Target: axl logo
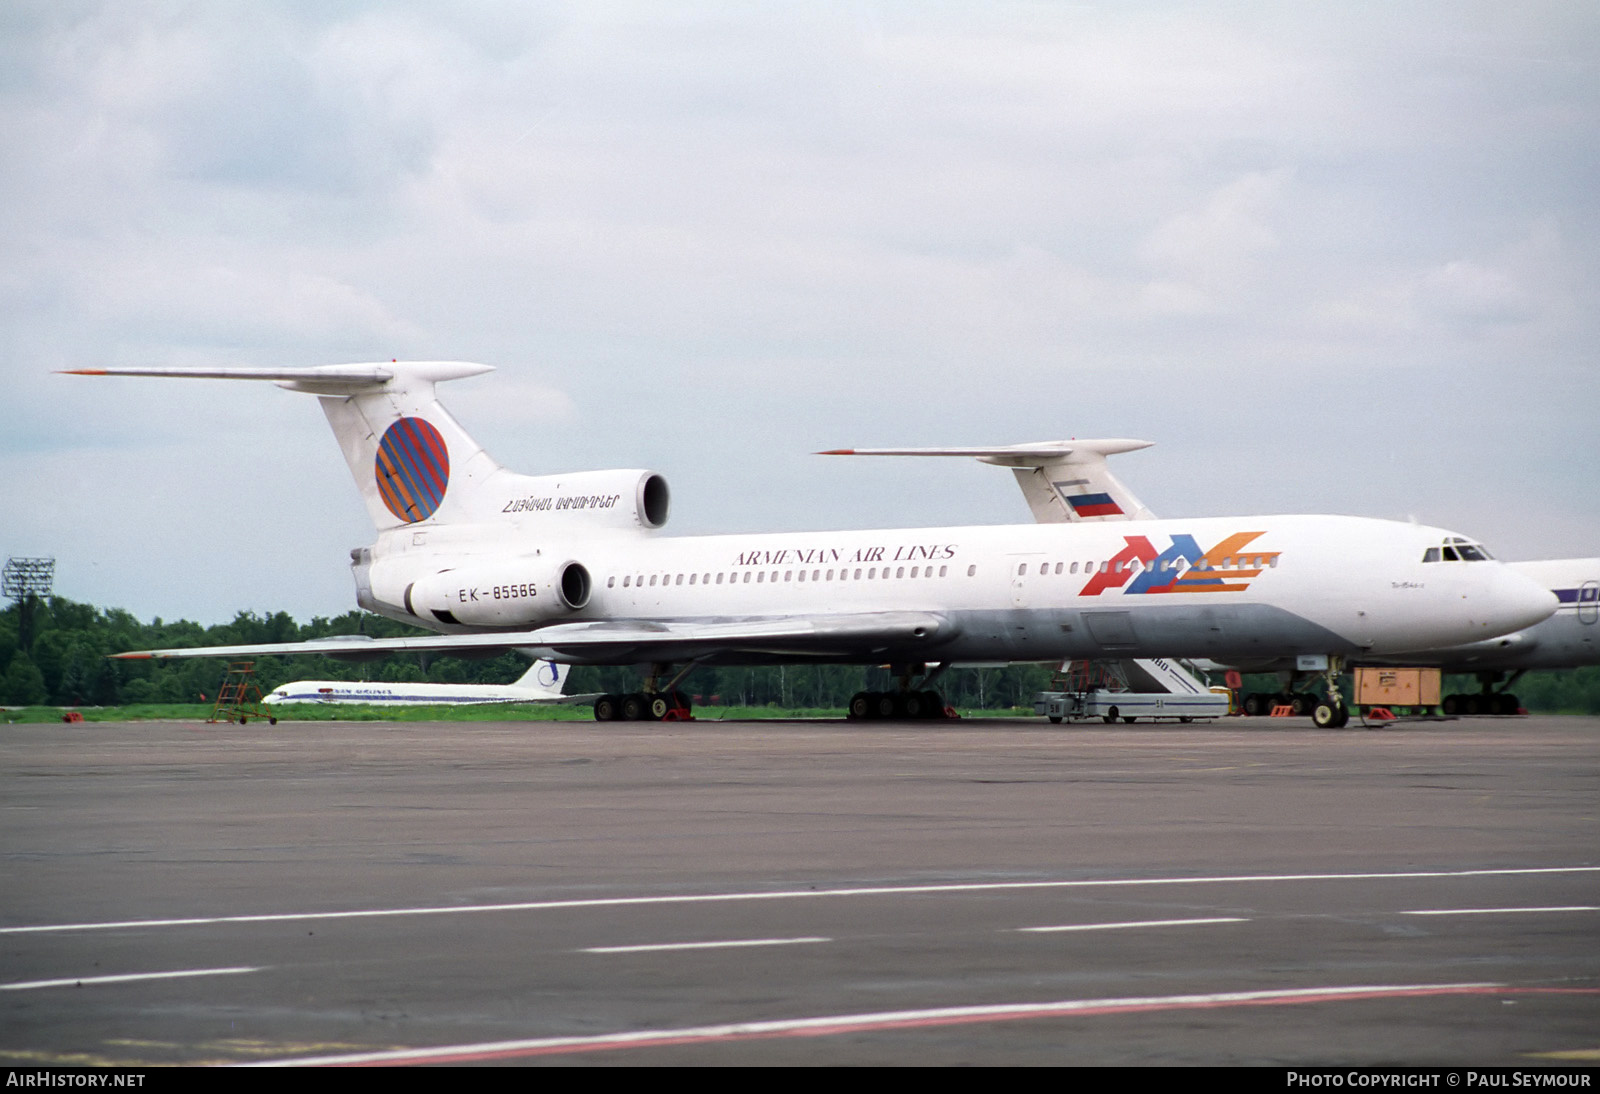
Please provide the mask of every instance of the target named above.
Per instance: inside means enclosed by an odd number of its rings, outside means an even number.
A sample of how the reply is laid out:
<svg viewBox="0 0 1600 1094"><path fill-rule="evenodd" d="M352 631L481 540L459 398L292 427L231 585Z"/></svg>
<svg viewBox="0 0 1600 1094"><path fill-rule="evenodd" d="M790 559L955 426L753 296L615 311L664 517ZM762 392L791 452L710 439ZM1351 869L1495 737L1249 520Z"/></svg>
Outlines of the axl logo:
<svg viewBox="0 0 1600 1094"><path fill-rule="evenodd" d="M1097 596L1109 589L1124 588L1124 595L1174 593L1240 592L1248 589L1251 581L1267 568L1275 565L1280 553L1249 549L1249 544L1265 533L1245 532L1230 535L1209 550L1202 550L1190 534L1173 534L1168 549L1158 552L1146 536L1125 535L1126 547L1090 578L1078 595Z"/></svg>

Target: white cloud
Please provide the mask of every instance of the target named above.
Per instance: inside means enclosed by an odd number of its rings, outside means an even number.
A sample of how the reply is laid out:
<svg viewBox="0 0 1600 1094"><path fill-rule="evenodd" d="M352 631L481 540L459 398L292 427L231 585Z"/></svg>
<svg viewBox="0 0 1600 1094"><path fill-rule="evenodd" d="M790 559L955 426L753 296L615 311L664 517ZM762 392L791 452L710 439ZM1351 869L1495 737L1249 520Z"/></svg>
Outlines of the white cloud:
<svg viewBox="0 0 1600 1094"><path fill-rule="evenodd" d="M1416 303L1423 314L1450 323L1472 326L1527 321L1536 315L1535 302L1506 271L1458 258L1430 269L1419 278L1416 287Z"/></svg>
<svg viewBox="0 0 1600 1094"><path fill-rule="evenodd" d="M1423 497L1429 518L1489 536L1476 475L1433 458L1457 431L1507 428L1563 440L1513 457L1560 496L1587 496L1600 450L1572 377L1593 373L1600 262L1592 168L1600 141L1599 39L1592 14L1566 4L1456 9L1448 21L1406 6L1176 8L1015 4L821 9L600 6L21 4L0 30L0 239L1 474L47 450L63 459L53 495L49 459L27 466L46 485L11 504L48 508L65 495L123 513L88 467L171 435L173 459L139 464L185 490L182 467L278 451L333 452L314 403L270 390L74 385L45 369L110 363L314 363L395 357L484 359L501 371L442 393L497 457L526 468L657 465L673 478L681 522L718 526L910 523L1018 515L1008 480L929 476L855 465L821 470L808 451L841 443L1000 442L1098 432L1159 440L1135 486L1158 509L1192 512L1223 496L1255 509L1319 508L1402 516ZM184 564L130 536L125 582L166 589L253 548L242 528ZM252 558L260 588L303 588L309 559L342 557L351 533L319 511L297 559ZM295 504L316 466L259 458L250 473L260 504ZM1543 550L1571 550L1571 531L1542 497L1516 529L1555 528ZM325 502L361 517L336 461ZM337 570L331 612L349 605L341 561ZM214 505L201 483L182 506Z"/></svg>
<svg viewBox="0 0 1600 1094"><path fill-rule="evenodd" d="M1249 172L1211 193L1199 208L1185 211L1164 221L1145 237L1138 249L1140 259L1162 274L1187 276L1199 291L1225 294L1259 271L1261 258L1280 246L1271 222L1278 213L1279 199L1289 171Z"/></svg>

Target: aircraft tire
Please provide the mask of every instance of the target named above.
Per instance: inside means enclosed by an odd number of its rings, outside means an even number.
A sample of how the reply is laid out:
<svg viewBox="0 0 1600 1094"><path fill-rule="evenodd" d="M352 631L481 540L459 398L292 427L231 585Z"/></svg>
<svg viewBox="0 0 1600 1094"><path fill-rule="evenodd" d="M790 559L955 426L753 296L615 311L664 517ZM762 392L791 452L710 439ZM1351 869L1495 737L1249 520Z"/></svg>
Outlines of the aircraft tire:
<svg viewBox="0 0 1600 1094"><path fill-rule="evenodd" d="M1306 716L1314 707L1316 701L1314 697L1301 693L1297 693L1284 697L1291 709L1294 716Z"/></svg>
<svg viewBox="0 0 1600 1094"><path fill-rule="evenodd" d="M899 717L897 698L894 693L869 693L870 699L874 712L873 716L879 719L886 719Z"/></svg>
<svg viewBox="0 0 1600 1094"><path fill-rule="evenodd" d="M621 715L623 720L630 721L648 720L650 713L649 697L641 693L631 693L622 697L621 706Z"/></svg>
<svg viewBox="0 0 1600 1094"><path fill-rule="evenodd" d="M1441 709L1442 713L1448 716L1456 716L1462 713L1461 696L1454 694L1445 697L1441 704Z"/></svg>
<svg viewBox="0 0 1600 1094"><path fill-rule="evenodd" d="M620 700L618 696L613 694L603 694L596 699L593 707L594 717L597 722L608 722L618 720L620 713Z"/></svg>
<svg viewBox="0 0 1600 1094"><path fill-rule="evenodd" d="M912 691L899 694L896 698L900 716L909 719L920 719L927 715L926 704L923 693Z"/></svg>
<svg viewBox="0 0 1600 1094"><path fill-rule="evenodd" d="M1244 699L1242 705L1243 713L1247 716L1254 717L1261 716L1266 713L1266 698L1259 693L1250 693Z"/></svg>
<svg viewBox="0 0 1600 1094"><path fill-rule="evenodd" d="M854 694L849 701L847 709L847 715L850 720L866 720L875 716L875 697L873 693L862 691Z"/></svg>
<svg viewBox="0 0 1600 1094"><path fill-rule="evenodd" d="M1319 728L1340 728L1347 724L1349 716L1348 710L1342 703L1336 704L1327 700L1323 700L1318 702L1311 712L1313 723Z"/></svg>
<svg viewBox="0 0 1600 1094"><path fill-rule="evenodd" d="M660 694L648 696L649 702L649 719L654 720L662 720L673 706L668 697Z"/></svg>
<svg viewBox="0 0 1600 1094"><path fill-rule="evenodd" d="M938 692L931 690L925 690L920 693L924 704L924 717L931 719L943 719L945 704Z"/></svg>
<svg viewBox="0 0 1600 1094"><path fill-rule="evenodd" d="M1517 715L1521 708L1520 699L1514 694L1502 694L1500 698L1501 705L1498 712L1503 715Z"/></svg>

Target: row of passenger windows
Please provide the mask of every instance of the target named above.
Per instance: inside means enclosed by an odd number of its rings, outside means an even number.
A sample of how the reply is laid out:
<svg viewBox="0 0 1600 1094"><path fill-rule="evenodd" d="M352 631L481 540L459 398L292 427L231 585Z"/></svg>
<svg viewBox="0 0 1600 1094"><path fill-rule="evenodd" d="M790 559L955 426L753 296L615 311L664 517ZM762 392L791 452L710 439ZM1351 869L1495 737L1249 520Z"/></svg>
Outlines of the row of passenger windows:
<svg viewBox="0 0 1600 1094"><path fill-rule="evenodd" d="M948 566L930 566L849 568L833 569L753 571L676 574L624 575L621 579L621 588L767 583L931 578L948 576ZM1147 565L1136 560L1038 563L1032 571L1038 575L1087 574L1111 572L1142 572ZM1216 568L1227 570L1273 568L1278 565L1278 555L1224 557ZM1155 568L1161 571L1210 570L1213 565L1203 558L1191 566L1185 559L1160 560ZM1016 573L1025 577L1030 571L1030 563L1020 563ZM617 588L618 578L612 575L607 581L607 588ZM968 565L967 577L976 576L977 565Z"/></svg>
<svg viewBox="0 0 1600 1094"><path fill-rule="evenodd" d="M622 588L691 585L760 584L785 582L871 580L948 577L948 567L940 565L936 570L931 566L888 567L855 568L801 570L745 571L731 573L677 574L658 574L644 575L624 575L621 579ZM619 579L612 575L607 581L607 588L616 588ZM968 566L967 577L976 576L976 565Z"/></svg>
<svg viewBox="0 0 1600 1094"><path fill-rule="evenodd" d="M1148 567L1140 559L1113 561L1106 560L1083 562L1081 572L1085 574L1112 572L1141 572ZM1222 558L1216 569L1250 569L1275 568L1278 563L1278 554L1229 557ZM1213 568L1211 563L1203 558L1191 565L1184 559L1162 559L1154 568L1162 572L1190 569L1205 571ZM1046 562L1038 564L1034 572L1040 575L1080 574L1080 563ZM1020 563L1016 574L1023 577L1030 572L1028 563Z"/></svg>

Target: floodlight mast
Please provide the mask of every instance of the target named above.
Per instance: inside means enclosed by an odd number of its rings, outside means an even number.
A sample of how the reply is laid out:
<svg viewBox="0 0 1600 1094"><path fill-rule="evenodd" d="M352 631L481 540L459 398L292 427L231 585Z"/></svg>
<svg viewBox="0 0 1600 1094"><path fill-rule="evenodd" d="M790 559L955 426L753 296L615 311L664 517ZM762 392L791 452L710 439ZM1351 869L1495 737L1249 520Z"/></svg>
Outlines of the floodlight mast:
<svg viewBox="0 0 1600 1094"><path fill-rule="evenodd" d="M0 575L0 591L6 597L20 601L29 597L48 597L52 593L55 564L55 558L8 558Z"/></svg>
<svg viewBox="0 0 1600 1094"><path fill-rule="evenodd" d="M33 610L38 600L50 596L52 592L55 563L55 558L8 558L0 575L0 593L17 602L19 609L19 637L25 650L30 648L33 636Z"/></svg>

